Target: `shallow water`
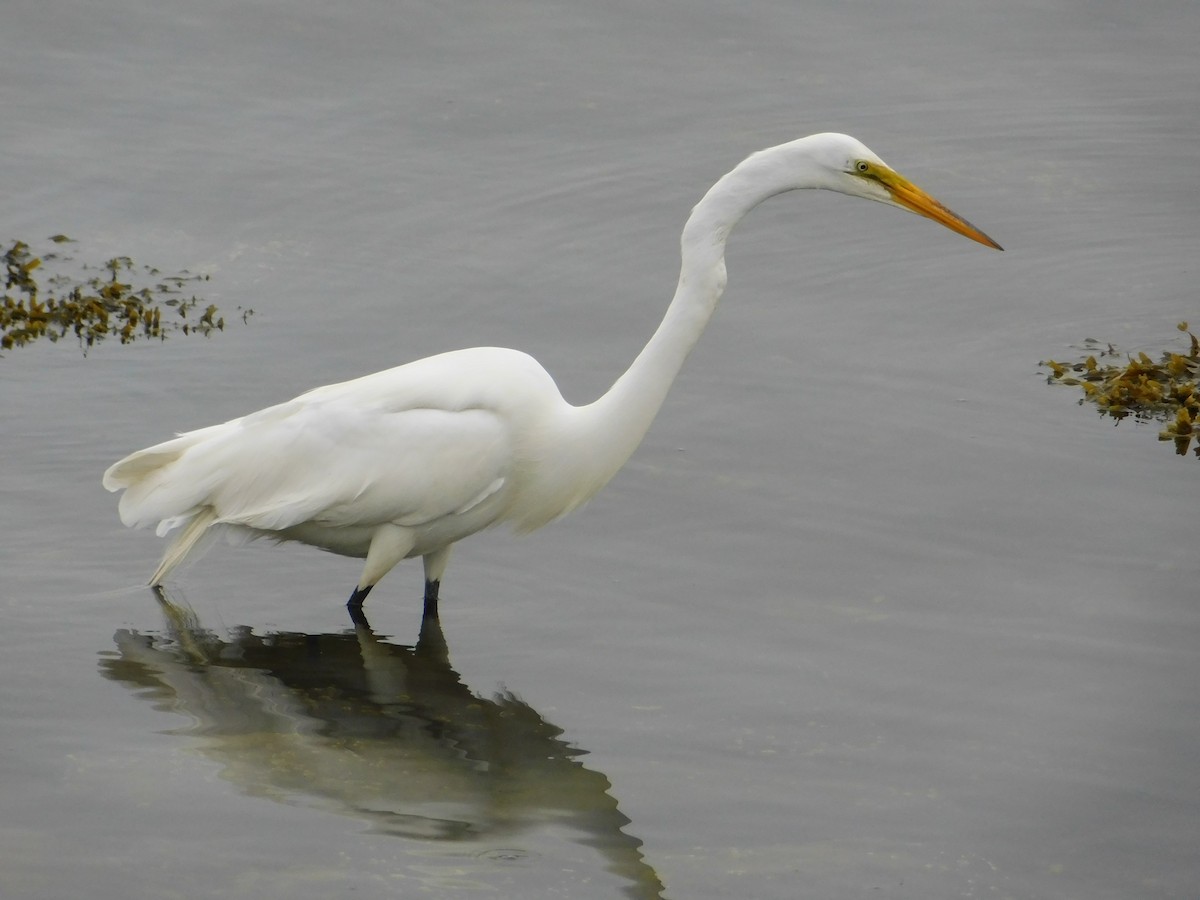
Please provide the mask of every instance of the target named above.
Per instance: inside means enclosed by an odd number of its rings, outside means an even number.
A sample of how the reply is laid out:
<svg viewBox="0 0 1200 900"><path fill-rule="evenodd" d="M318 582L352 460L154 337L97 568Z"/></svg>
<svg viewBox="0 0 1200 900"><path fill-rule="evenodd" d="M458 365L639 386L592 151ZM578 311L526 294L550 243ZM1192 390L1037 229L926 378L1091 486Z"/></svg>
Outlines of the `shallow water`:
<svg viewBox="0 0 1200 900"><path fill-rule="evenodd" d="M70 233L79 259L128 254L140 263L211 273L206 299L256 315L219 336L77 352L68 345L25 347L0 359L2 591L0 642L0 892L5 898L434 896L897 897L1186 897L1200 878L1197 677L1196 460L1175 458L1151 426L1114 426L1038 375L1038 359L1069 357L1087 336L1154 353L1197 313L1195 232L1200 12L1191 4L1047 3L979 8L948 3L588 5L192 4L15 4L0 31L0 88L9 117L1 174L9 239ZM655 326L674 285L678 227L707 185L750 150L816 130L848 130L1007 247L995 254L912 217L834 196L785 196L756 211L731 241L729 293L644 445L624 472L582 512L530 538L484 535L458 548L443 591L444 654L419 640L419 567L401 566L370 597L371 632L355 631L342 606L359 564L298 547L217 548L170 589L196 619L169 619L141 584L162 549L153 535L123 530L99 474L125 452L329 382L461 345L498 344L532 351L576 402L602 392Z"/></svg>

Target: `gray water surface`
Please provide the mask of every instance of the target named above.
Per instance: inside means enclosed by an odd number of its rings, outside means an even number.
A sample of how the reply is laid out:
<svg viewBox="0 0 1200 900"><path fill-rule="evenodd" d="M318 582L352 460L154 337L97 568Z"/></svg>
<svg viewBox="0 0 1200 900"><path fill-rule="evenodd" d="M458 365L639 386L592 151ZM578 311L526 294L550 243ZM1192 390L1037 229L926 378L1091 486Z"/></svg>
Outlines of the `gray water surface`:
<svg viewBox="0 0 1200 900"><path fill-rule="evenodd" d="M650 897L1189 898L1199 880L1197 464L1156 441L1157 426L1114 425L1038 374L1039 359L1073 357L1085 337L1155 354L1200 314L1197 292L1200 10L1192 2L984 4L891 2L583 4L202 3L9 3L0 26L5 238L70 234L81 261L123 254L166 271L206 271L205 299L256 315L216 336L77 351L68 344L25 347L0 358L0 895L6 898ZM458 548L443 589L441 640L420 634L420 567L400 566L370 597L371 629L354 629L342 607L360 564L301 547L219 547L170 586L171 616L142 585L162 550L156 537L123 529L99 475L127 451L291 397L305 389L465 345L517 346L536 355L575 403L598 396L636 353L661 317L676 277L679 227L707 186L751 150L824 129L850 132L1007 247L996 254L909 215L831 195L786 195L755 211L730 242L728 294L641 450L588 508L532 537L481 535Z"/></svg>

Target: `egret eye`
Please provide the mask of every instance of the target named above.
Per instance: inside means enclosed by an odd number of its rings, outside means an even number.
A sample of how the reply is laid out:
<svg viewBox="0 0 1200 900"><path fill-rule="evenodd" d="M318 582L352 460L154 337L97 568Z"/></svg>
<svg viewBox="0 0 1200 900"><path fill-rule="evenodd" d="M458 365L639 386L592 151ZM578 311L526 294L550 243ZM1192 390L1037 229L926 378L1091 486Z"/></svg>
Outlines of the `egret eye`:
<svg viewBox="0 0 1200 900"><path fill-rule="evenodd" d="M856 171L860 174L867 174L870 170L870 164L864 160L859 160L855 165Z"/></svg>

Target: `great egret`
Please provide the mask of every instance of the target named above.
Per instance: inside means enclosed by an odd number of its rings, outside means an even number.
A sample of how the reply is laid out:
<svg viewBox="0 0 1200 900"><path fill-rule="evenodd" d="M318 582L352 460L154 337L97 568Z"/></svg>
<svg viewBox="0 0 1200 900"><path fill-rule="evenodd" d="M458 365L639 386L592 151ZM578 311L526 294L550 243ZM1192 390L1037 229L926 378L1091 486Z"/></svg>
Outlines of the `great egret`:
<svg viewBox="0 0 1200 900"><path fill-rule="evenodd" d="M723 253L731 230L750 210L771 196L798 189L826 189L911 210L991 248L1002 249L996 242L886 165L874 152L850 136L826 132L756 152L719 180L695 207L681 234L681 270L675 294L658 329L625 373L597 401L578 407L565 402L550 375L529 355L512 349L476 348L444 353L343 383L316 388L292 400L222 424L196 430L125 457L107 470L102 483L109 491L126 490L118 505L123 523L136 528L155 523L160 536L178 530L149 583L157 587L209 535L220 529L308 544L366 561L347 605L356 615L372 587L402 559L423 557L426 614L436 616L439 585L453 544L484 528L506 522L523 532L535 529L582 505L613 477L640 444L686 358L708 322L727 282Z"/></svg>

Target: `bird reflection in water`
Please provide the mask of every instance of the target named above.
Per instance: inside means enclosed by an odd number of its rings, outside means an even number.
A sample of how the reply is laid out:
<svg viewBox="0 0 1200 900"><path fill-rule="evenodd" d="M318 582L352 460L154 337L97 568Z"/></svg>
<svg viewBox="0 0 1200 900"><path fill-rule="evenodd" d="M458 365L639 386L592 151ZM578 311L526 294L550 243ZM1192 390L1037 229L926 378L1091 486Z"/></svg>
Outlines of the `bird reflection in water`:
<svg viewBox="0 0 1200 900"><path fill-rule="evenodd" d="M598 850L607 869L626 879L625 895L636 898L661 898L663 887L655 871L643 859L640 840L624 832L630 820L619 811L607 778L577 761L585 752L559 739L562 731L508 690L487 698L470 691L450 664L447 646L437 618L425 618L416 646L392 645L375 634L365 618L358 618L352 631L328 634L278 633L256 634L248 628L233 629L227 640L201 627L194 614L160 596L168 627L157 635L121 629L113 636L119 652L101 660L103 674L167 709L192 718L195 724L182 732L199 738L201 753L223 765L222 776L250 795L327 809L369 822L372 831L425 841L471 842L494 849L497 839L542 827L562 827L576 843Z"/></svg>

